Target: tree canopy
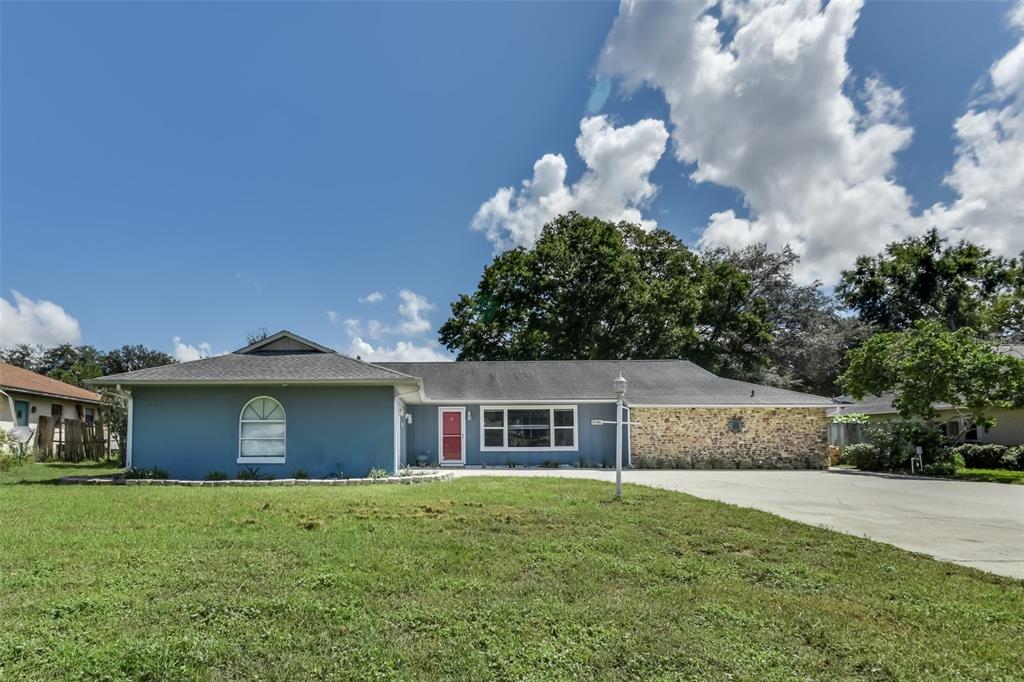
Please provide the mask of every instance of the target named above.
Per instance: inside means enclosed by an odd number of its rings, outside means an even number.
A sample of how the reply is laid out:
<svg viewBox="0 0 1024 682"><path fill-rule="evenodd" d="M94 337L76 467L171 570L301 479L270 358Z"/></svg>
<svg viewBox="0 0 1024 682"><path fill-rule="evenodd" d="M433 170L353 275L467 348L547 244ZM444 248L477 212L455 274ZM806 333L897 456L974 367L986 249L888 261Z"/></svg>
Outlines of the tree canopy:
<svg viewBox="0 0 1024 682"><path fill-rule="evenodd" d="M911 328L919 320L940 320L951 330L968 327L985 334L1006 339L1020 338L1023 330L1024 258L1010 259L994 256L989 249L964 241L951 246L933 229L922 236L891 243L879 255L859 257L853 269L843 271L836 293L844 304L857 312L860 319L886 331L898 331Z"/></svg>
<svg viewBox="0 0 1024 682"><path fill-rule="evenodd" d="M259 341L262 341L270 336L269 332L266 326L261 326L254 330L250 331L246 334L246 346L251 345Z"/></svg>
<svg viewBox="0 0 1024 682"><path fill-rule="evenodd" d="M26 369L78 386L83 386L88 379L173 363L175 359L166 353L137 345L125 345L107 352L99 351L94 346L63 344L47 349L34 345L22 344L0 352L0 361Z"/></svg>
<svg viewBox="0 0 1024 682"><path fill-rule="evenodd" d="M1024 407L1024 361L999 352L993 344L977 339L973 330L965 327L951 332L941 320L921 321L904 331L878 333L849 354L849 366L842 377L842 385L856 399L891 392L895 393L893 404L903 417L935 417L935 404L944 403L967 410L977 424L992 424L990 411L995 408Z"/></svg>
<svg viewBox="0 0 1024 682"><path fill-rule="evenodd" d="M462 294L451 306L452 316L440 329L440 341L464 360L495 359L565 359L688 358L712 370L734 375L753 371L763 363L770 336L764 301L751 295L751 280L734 265L723 260L702 260L673 235L663 230L648 232L628 223L613 223L569 212L546 225L533 248L503 251L486 267L474 294Z"/></svg>
<svg viewBox="0 0 1024 682"><path fill-rule="evenodd" d="M844 366L844 354L864 341L871 333L871 327L860 320L841 314L834 299L823 291L819 282L801 285L794 281L793 270L800 257L788 246L777 252L770 251L762 242L738 250L723 248L705 251L702 257L707 263L724 262L733 265L748 277L751 285L749 299L764 301L764 315L771 331L771 339L766 351L768 362L752 374L742 378L769 385L829 395L836 393L838 378Z"/></svg>

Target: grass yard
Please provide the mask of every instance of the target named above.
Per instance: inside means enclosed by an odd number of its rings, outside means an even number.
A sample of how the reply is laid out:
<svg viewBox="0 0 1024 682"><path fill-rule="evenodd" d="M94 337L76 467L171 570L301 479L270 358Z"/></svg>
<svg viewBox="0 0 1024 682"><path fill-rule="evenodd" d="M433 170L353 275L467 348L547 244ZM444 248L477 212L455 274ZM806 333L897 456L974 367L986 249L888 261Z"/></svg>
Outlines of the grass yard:
<svg viewBox="0 0 1024 682"><path fill-rule="evenodd" d="M912 555L895 548L672 492L628 485L623 503L611 501L611 484L588 481L478 478L411 486L209 488L17 485L10 471L0 489L0 678L5 679L498 679L972 679L1019 679L1024 666L1024 583ZM55 468L35 464L39 471L21 478L45 480Z"/></svg>
<svg viewBox="0 0 1024 682"><path fill-rule="evenodd" d="M115 461L107 462L89 462L75 463L53 462L43 464L29 463L4 471L0 470L0 485L15 484L48 484L57 485L62 477L71 476L102 476L118 473L122 471Z"/></svg>
<svg viewBox="0 0 1024 682"><path fill-rule="evenodd" d="M1020 471L1003 469L976 469L967 468L957 470L955 477L960 480L990 482L1018 484L1024 484L1024 471Z"/></svg>

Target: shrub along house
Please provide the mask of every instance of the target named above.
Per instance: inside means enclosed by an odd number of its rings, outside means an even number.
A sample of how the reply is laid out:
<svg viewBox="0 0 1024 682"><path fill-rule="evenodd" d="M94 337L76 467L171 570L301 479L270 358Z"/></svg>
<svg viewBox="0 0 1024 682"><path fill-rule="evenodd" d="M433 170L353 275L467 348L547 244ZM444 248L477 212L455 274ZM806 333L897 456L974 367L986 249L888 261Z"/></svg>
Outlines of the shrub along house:
<svg viewBox="0 0 1024 682"><path fill-rule="evenodd" d="M118 386L130 392L127 456L130 467L159 467L180 478L200 478L213 470L231 474L248 465L279 478L301 469L316 477L335 475L363 476L375 466L391 471L407 464L454 466L614 465L615 427L593 422L616 419L612 380L621 373L629 381L625 415L638 425L623 429L624 452L634 465L662 465L705 468L818 468L825 465L828 398L724 379L683 360L405 363L367 363L283 331L230 354L96 379L95 384Z"/></svg>
<svg viewBox="0 0 1024 682"><path fill-rule="evenodd" d="M1011 446L1024 444L1024 408L996 408L987 411L987 415L995 420L995 424L989 427L979 426L973 423L970 410L947 403L934 403L935 417L929 423L953 441ZM903 419L894 405L895 393L886 393L882 395L870 395L859 401L850 396L840 396L829 413L831 417L847 414L863 414L870 422L897 420ZM853 424L843 428L839 425L833 425L831 437L838 444L851 444L862 439L862 431ZM1008 344L997 347L998 352L1020 359L1024 359L1024 344Z"/></svg>

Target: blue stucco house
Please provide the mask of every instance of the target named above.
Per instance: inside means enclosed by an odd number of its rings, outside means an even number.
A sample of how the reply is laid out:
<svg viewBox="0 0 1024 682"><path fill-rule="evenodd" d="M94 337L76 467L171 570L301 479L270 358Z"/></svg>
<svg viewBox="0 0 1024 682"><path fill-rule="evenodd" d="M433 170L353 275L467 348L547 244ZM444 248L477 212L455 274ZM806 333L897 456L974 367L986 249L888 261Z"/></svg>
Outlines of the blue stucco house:
<svg viewBox="0 0 1024 682"><path fill-rule="evenodd" d="M629 380L625 415L638 424L623 430L623 447L627 463L638 457L675 466L820 466L825 453L827 398L724 379L683 360L444 362L420 363L370 363L351 358L284 330L230 354L99 378L93 384L119 387L129 393L127 460L130 467L166 469L174 478L199 479L216 470L231 475L245 467L258 467L262 473L284 479L299 469L316 478L334 475L365 476L372 467L393 471L408 464L424 463L434 466L533 466L540 465L611 466L615 456L615 428L599 422L615 419L616 402L611 383L620 373Z"/></svg>

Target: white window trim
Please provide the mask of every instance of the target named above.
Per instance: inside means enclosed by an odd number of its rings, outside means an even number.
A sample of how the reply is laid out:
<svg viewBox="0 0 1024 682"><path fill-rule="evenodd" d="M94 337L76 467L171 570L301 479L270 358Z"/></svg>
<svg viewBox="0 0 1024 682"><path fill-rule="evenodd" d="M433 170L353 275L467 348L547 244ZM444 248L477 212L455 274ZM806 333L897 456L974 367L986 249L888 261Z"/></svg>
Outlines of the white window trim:
<svg viewBox="0 0 1024 682"><path fill-rule="evenodd" d="M504 404L506 405L480 405L480 450L492 452L520 452L579 451L579 428L578 411L576 405L544 405ZM568 446L508 447L508 432L509 426L507 412L511 410L537 410L544 409L549 410L549 436L551 444L555 442L554 429L554 410L573 410L573 446ZM503 446L485 446L485 426L484 411L503 411ZM495 431L498 427L492 427Z"/></svg>
<svg viewBox="0 0 1024 682"><path fill-rule="evenodd" d="M285 463L287 451L287 415L284 407L280 400L268 395L262 395L254 397L245 403L240 412L238 422L238 454L236 464L272 464ZM285 454L279 457L246 457L242 455L242 423L279 423L284 425L284 435L279 438L258 437L254 438L248 437L244 440L265 440L284 441ZM242 416L251 403L260 399L268 399L274 401L280 408L286 418L278 420L244 420Z"/></svg>
<svg viewBox="0 0 1024 682"><path fill-rule="evenodd" d="M462 406L444 406L438 408L438 460L439 466L464 466L466 461L466 442L467 438L466 427L466 408ZM444 412L459 412L461 415L461 459L458 461L445 461L443 457L443 416Z"/></svg>

